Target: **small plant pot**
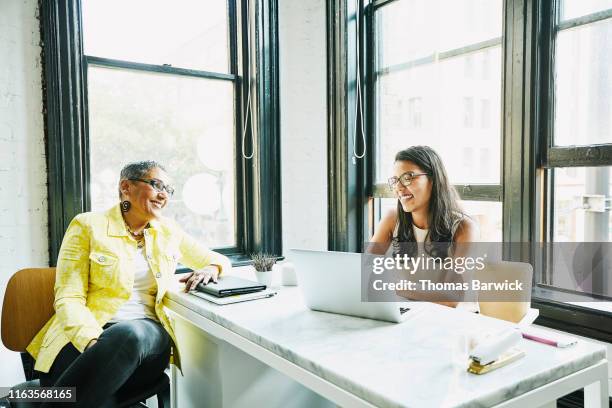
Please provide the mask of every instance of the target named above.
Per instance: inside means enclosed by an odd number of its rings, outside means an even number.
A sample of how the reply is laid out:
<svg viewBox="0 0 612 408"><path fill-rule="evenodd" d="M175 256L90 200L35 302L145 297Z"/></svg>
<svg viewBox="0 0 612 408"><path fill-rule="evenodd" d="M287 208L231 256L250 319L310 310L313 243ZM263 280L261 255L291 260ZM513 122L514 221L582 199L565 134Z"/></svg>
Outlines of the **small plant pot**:
<svg viewBox="0 0 612 408"><path fill-rule="evenodd" d="M256 279L259 283L264 284L269 288L271 286L273 278L273 272L271 271L266 271L262 272L258 271L255 271Z"/></svg>

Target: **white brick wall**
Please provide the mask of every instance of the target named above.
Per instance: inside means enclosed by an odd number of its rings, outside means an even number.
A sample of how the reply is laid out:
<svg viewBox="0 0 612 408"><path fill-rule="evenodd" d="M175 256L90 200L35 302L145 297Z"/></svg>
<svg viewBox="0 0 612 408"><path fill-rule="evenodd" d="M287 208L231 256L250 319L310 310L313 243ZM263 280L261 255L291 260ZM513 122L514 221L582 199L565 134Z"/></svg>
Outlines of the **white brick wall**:
<svg viewBox="0 0 612 408"><path fill-rule="evenodd" d="M46 186L47 180L45 156L42 104L40 42L37 0L1 0L0 5L0 295L3 299L7 280L17 270L28 266L48 266L47 190ZM0 359L2 366L0 373L0 386L6 386L24 380L19 355L0 346Z"/></svg>
<svg viewBox="0 0 612 408"><path fill-rule="evenodd" d="M282 192L283 248L284 252L291 248L327 249L327 124L326 81L326 4L324 0L279 0L279 66L280 82L282 174Z"/></svg>

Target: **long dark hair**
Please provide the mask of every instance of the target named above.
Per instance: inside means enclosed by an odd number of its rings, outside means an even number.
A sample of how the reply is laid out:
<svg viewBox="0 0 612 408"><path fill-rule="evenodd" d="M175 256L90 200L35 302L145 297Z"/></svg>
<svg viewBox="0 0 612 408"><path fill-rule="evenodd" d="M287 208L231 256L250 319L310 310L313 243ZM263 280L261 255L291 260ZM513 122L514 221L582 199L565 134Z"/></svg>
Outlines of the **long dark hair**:
<svg viewBox="0 0 612 408"><path fill-rule="evenodd" d="M397 153L394 161L409 161L417 165L425 173L432 183L431 196L429 202L428 226L429 226L428 236L431 243L446 243L447 248L452 242L457 225L465 215L459 204L459 197L455 189L449 182L446 171L439 155L430 146L413 146ZM397 210L399 223L397 241L401 243L406 242L411 243L416 241L413 229L413 221L411 212L405 212L398 199ZM437 244L433 246L438 248Z"/></svg>

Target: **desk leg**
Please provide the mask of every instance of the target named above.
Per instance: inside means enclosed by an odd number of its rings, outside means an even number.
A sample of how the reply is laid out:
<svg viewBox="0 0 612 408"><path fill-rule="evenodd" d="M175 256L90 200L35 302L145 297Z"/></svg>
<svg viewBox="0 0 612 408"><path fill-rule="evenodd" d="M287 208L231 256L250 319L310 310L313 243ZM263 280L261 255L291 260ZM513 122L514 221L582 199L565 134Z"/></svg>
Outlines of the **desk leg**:
<svg viewBox="0 0 612 408"><path fill-rule="evenodd" d="M174 329L181 353L183 376L175 369L173 378L174 408L199 408L203 407L226 408L250 408L255 407L278 408L335 408L333 403L287 376L228 343L205 332L191 323L177 316L174 322Z"/></svg>
<svg viewBox="0 0 612 408"><path fill-rule="evenodd" d="M584 404L585 408L607 408L609 404L608 387L608 379L606 375L605 377L589 385L584 388Z"/></svg>
<svg viewBox="0 0 612 408"><path fill-rule="evenodd" d="M177 408L177 404L176 400L177 396L176 389L177 378L180 374L177 369L176 366L172 365L170 367L170 374L171 372L170 381L170 408Z"/></svg>

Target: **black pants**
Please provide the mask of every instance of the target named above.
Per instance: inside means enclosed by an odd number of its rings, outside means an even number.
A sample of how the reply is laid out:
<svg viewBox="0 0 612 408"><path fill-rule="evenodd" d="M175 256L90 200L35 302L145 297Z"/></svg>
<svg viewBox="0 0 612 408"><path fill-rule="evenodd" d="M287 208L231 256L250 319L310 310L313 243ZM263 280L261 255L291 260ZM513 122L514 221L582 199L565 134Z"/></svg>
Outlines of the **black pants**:
<svg viewBox="0 0 612 408"><path fill-rule="evenodd" d="M111 407L116 406L116 395L147 386L158 379L169 363L171 340L164 328L158 323L149 319L137 319L107 325L95 344L81 354L71 343L62 348L55 360L49 372L40 374L41 386L76 387L76 403L59 404L55 403L43 404L42 407Z"/></svg>

